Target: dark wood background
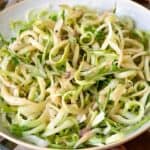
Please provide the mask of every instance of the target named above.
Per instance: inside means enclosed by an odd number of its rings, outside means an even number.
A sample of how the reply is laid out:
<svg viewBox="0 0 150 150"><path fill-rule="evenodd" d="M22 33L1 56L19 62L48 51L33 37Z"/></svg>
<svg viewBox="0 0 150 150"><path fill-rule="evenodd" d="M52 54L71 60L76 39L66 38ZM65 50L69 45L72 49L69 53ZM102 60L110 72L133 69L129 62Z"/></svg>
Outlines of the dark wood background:
<svg viewBox="0 0 150 150"><path fill-rule="evenodd" d="M150 0L133 0L135 1L150 9Z"/></svg>

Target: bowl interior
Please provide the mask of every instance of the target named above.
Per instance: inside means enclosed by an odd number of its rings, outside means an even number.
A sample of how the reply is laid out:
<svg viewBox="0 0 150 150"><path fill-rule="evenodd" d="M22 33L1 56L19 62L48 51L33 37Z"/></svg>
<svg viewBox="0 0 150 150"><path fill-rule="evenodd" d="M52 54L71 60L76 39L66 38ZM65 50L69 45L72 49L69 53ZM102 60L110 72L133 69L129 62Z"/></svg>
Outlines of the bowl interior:
<svg viewBox="0 0 150 150"><path fill-rule="evenodd" d="M139 5L129 0L109 0L109 2L105 0L77 0L73 1L69 0L54 0L56 1L50 0L37 0L39 1L31 0L26 0L18 4L7 9L0 13L0 33L2 33L5 38L10 38L12 35L9 26L11 20L25 19L25 15L29 10L33 9L48 8L53 10L57 10L59 5L61 4L78 5L83 5L89 7L98 11L110 10L116 7L116 14L119 15L128 16L132 17L135 21L138 28L140 28L144 30L149 30L150 32L150 11ZM98 147L92 148L88 148L93 150L96 149L101 149L109 148L116 145L123 143L137 136L146 130L150 127L150 121L147 123L124 139L121 139L121 140L111 144L107 145L106 146L97 148ZM13 135L10 135L6 129L2 127L2 124L0 124L0 135L18 144L20 144L29 148L35 149L37 150L41 148L38 147L27 143L14 137Z"/></svg>
<svg viewBox="0 0 150 150"><path fill-rule="evenodd" d="M12 35L10 29L10 23L12 20L16 20L20 19L21 20L25 19L25 15L27 12L28 11L33 9L48 8L54 10L56 10L60 7L57 7L61 4L78 5L83 5L89 7L98 11L110 10L116 7L116 14L119 15L129 16L133 18L135 20L137 27L138 27L144 30L150 30L150 14L149 10L129 0L109 0L109 2L105 0L92 0L92 3L91 0L77 0L73 1L67 0L54 0L56 1L50 0L40 0L36 1L32 0L26 0L14 6L8 8L2 12L0 14L0 32L7 38L8 38Z"/></svg>

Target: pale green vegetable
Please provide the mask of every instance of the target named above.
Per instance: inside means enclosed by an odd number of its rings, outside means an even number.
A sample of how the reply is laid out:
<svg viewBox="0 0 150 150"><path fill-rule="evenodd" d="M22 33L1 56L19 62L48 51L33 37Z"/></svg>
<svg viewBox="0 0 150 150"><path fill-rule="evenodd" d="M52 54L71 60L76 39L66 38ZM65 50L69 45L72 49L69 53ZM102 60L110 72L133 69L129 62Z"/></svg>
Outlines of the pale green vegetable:
<svg viewBox="0 0 150 150"><path fill-rule="evenodd" d="M95 146L101 146L121 140L145 124L150 122L150 36L149 32L144 32L136 28L131 18L125 17L117 17L113 12L109 12L100 14L95 11L82 6L71 7L67 5L60 5L60 12L53 12L48 10L32 11L27 14L25 21L12 21L11 27L15 33L11 40L7 42L0 34L0 116L2 119L2 124L9 129L11 133L27 141L42 147L46 147L64 149L85 148Z"/></svg>

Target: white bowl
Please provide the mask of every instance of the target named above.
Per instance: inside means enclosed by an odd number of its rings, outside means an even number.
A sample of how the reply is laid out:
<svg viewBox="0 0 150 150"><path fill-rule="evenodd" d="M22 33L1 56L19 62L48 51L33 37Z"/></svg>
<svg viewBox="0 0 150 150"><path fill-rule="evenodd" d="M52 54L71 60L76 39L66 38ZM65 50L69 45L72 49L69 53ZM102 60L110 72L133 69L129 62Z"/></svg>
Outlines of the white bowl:
<svg viewBox="0 0 150 150"><path fill-rule="evenodd" d="M11 32L9 26L11 20L16 20L21 19L21 20L25 18L25 15L27 11L35 8L44 8L49 7L52 9L57 10L59 5L63 3L71 5L78 5L78 4L86 6L96 10L99 11L109 10L114 8L116 5L117 9L116 11L117 15L123 15L132 17L135 21L138 28L140 28L144 30L149 30L150 32L150 11L147 9L129 0L54 0L56 1L50 0L26 0L22 2L6 9L2 12L0 14L0 33L2 33L5 38L7 38L11 37ZM150 128L150 121L123 139L119 139L121 140L115 142L115 143L110 144L100 147L86 148L86 150L94 150L107 149L126 142L136 137L149 128ZM41 148L39 147L16 138L7 131L7 129L3 128L1 124L0 125L0 136L2 136L7 139L11 141L29 148L37 150L50 150L50 148Z"/></svg>

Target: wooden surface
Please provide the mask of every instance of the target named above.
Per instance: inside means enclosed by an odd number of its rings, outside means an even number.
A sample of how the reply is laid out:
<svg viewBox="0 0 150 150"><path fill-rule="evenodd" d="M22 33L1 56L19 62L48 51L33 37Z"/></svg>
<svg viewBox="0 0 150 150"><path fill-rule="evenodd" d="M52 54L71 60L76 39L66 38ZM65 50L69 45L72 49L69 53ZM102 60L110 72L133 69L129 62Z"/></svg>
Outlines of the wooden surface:
<svg viewBox="0 0 150 150"><path fill-rule="evenodd" d="M150 132L146 132L144 133L140 136L133 140L125 144L118 147L116 147L109 150L150 150ZM15 144L8 141L0 137L0 150L29 150L25 148L20 146L15 145ZM141 4L149 9L150 9L150 0L133 0Z"/></svg>
<svg viewBox="0 0 150 150"><path fill-rule="evenodd" d="M150 0L133 0L139 3L140 4L141 4L146 7L150 9Z"/></svg>
<svg viewBox="0 0 150 150"><path fill-rule="evenodd" d="M126 149L129 150L150 150L150 132L146 132L137 138L131 141L126 144L125 145Z"/></svg>

